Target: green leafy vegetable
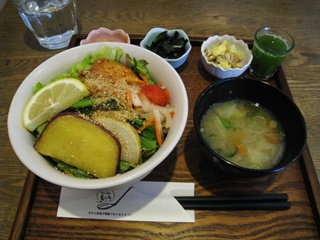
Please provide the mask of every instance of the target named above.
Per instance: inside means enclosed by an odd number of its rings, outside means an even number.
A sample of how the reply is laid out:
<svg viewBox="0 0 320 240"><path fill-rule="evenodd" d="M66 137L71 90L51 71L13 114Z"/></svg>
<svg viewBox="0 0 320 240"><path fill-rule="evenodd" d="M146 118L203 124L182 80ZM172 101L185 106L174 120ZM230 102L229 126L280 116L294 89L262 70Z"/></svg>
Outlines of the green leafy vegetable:
<svg viewBox="0 0 320 240"><path fill-rule="evenodd" d="M120 173L123 173L137 167L137 166L125 161L122 161L121 159L120 164Z"/></svg>
<svg viewBox="0 0 320 240"><path fill-rule="evenodd" d="M110 100L109 100L105 102L103 102L96 106L95 109L98 110L98 109L108 111L118 111L123 109L123 107L119 104L117 100L113 99L112 99Z"/></svg>
<svg viewBox="0 0 320 240"><path fill-rule="evenodd" d="M48 122L46 122L37 127L35 131L34 132L34 133L36 137L36 138L40 138L39 137L44 129Z"/></svg>
<svg viewBox="0 0 320 240"><path fill-rule="evenodd" d="M145 150L156 149L157 147L157 143L156 139L149 139L143 136L140 136L142 149Z"/></svg>
<svg viewBox="0 0 320 240"><path fill-rule="evenodd" d="M82 170L73 166L67 164L63 162L58 162L57 165L57 167L65 172L70 174L78 178L92 179L96 178L90 174L89 174Z"/></svg>
<svg viewBox="0 0 320 240"><path fill-rule="evenodd" d="M93 102L92 98L84 98L86 99L82 99L76 103L72 105L72 108L79 109L77 108L93 107Z"/></svg>
<svg viewBox="0 0 320 240"><path fill-rule="evenodd" d="M66 72L59 74L50 80L50 82L65 78L75 78L81 80L78 76L79 71L84 70L90 69L93 63L100 58L106 58L107 60L120 62L120 58L123 53L123 49L122 49L118 47L112 47L106 46L99 51L95 53L90 53L80 62L75 65L70 67ZM46 85L39 82L35 85L34 92L34 93L41 89L41 88Z"/></svg>
<svg viewBox="0 0 320 240"><path fill-rule="evenodd" d="M35 85L34 89L34 93L38 92L41 88L45 86L45 85L39 82Z"/></svg>
<svg viewBox="0 0 320 240"><path fill-rule="evenodd" d="M159 145L156 138L156 134L155 129L153 125L149 125L139 134L141 142L142 153L141 154L142 162L143 162L148 159L156 152L159 147ZM144 124L144 120L142 119L135 119L130 122L136 129L139 129Z"/></svg>
<svg viewBox="0 0 320 240"><path fill-rule="evenodd" d="M78 169L77 167L70 165L55 158L50 157L46 157L46 158L54 167L62 172L73 176L78 178L89 179L95 179L96 177L92 175L81 169Z"/></svg>
<svg viewBox="0 0 320 240"><path fill-rule="evenodd" d="M62 74L58 75L50 81L55 81L63 78L67 78L70 77L80 79L78 76L79 71L90 69L93 63L97 60L101 58L104 58L111 61L119 61L122 54L123 54L123 50L121 48L117 47L110 47L106 46L99 51L95 53L90 53L80 62L73 66L69 68L67 72Z"/></svg>
<svg viewBox="0 0 320 240"><path fill-rule="evenodd" d="M126 54L126 58L130 63L132 66L133 71L138 75L140 76L142 75L146 77L149 84L154 84L154 82L151 78L149 74L147 66L148 64L149 63L145 60L137 60L135 57L131 58L130 55Z"/></svg>
<svg viewBox="0 0 320 240"><path fill-rule="evenodd" d="M139 129L142 125L143 127L144 121L143 119L135 118L137 119L132 119L130 122L130 123L135 129Z"/></svg>
<svg viewBox="0 0 320 240"><path fill-rule="evenodd" d="M160 33L156 38L151 44L150 46L146 46L147 48L148 49L154 52L164 58L175 59L181 57L186 51L186 45L188 41L188 40L181 37L180 36L178 31L175 31L173 36L169 36L167 31L163 31L165 32Z"/></svg>
<svg viewBox="0 0 320 240"><path fill-rule="evenodd" d="M228 119L224 119L220 117L219 118L219 119L224 127L227 129L233 128L230 122L231 121L226 120Z"/></svg>

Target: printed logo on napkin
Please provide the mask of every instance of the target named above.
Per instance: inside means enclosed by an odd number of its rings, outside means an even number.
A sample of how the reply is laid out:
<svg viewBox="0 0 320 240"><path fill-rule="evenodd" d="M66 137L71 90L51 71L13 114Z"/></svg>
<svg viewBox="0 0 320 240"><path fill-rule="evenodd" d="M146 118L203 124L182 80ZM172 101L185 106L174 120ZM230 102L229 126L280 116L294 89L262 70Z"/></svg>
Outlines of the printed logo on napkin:
<svg viewBox="0 0 320 240"><path fill-rule="evenodd" d="M142 181L132 186L127 188L112 190L103 189L97 190L83 190L64 188L61 189L60 200L57 215L58 217L75 218L99 219L112 220L135 221L181 222L195 222L194 210L185 210L173 196L194 196L194 183L150 182Z"/></svg>
<svg viewBox="0 0 320 240"><path fill-rule="evenodd" d="M97 208L100 210L104 210L109 209L117 205L126 194L129 191L134 187L130 187L127 189L123 189L126 191L123 193L120 192L122 191L111 191L113 190L105 191L98 191L96 195L97 201Z"/></svg>

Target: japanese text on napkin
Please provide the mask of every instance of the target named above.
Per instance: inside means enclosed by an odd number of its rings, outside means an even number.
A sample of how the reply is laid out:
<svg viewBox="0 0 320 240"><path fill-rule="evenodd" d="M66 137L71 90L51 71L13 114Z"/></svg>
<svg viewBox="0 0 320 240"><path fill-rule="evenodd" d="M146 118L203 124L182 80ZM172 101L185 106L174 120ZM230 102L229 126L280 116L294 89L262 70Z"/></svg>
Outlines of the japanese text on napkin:
<svg viewBox="0 0 320 240"><path fill-rule="evenodd" d="M113 190L106 189L92 190L83 190L64 188L61 189L60 200L57 215L58 217L73 218L99 219L110 220L135 221L177 222L195 222L194 210L185 210L173 196L194 196L194 183L155 182L141 181L130 187Z"/></svg>

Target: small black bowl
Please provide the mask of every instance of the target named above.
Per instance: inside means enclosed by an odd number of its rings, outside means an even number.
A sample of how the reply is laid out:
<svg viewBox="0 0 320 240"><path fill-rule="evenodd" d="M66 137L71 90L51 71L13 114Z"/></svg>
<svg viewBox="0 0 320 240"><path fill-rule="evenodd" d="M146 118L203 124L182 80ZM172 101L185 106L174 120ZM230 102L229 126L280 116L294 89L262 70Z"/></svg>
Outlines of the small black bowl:
<svg viewBox="0 0 320 240"><path fill-rule="evenodd" d="M280 171L286 168L298 159L306 142L306 128L305 121L299 109L293 101L288 96L278 89L265 82L253 79L236 77L238 78L234 78L224 79L210 85L199 95L194 107L193 117L195 130L199 140L201 148L206 156L214 165L227 173L238 176L253 177L259 176ZM204 139L200 131L200 124L202 116L211 105L218 102L225 101L231 99L243 99L255 102L265 107L273 113L279 120L283 126L286 133L286 147L284 155L278 165L270 169L262 170L250 169L239 166L229 161L218 154L213 150L209 146Z"/></svg>

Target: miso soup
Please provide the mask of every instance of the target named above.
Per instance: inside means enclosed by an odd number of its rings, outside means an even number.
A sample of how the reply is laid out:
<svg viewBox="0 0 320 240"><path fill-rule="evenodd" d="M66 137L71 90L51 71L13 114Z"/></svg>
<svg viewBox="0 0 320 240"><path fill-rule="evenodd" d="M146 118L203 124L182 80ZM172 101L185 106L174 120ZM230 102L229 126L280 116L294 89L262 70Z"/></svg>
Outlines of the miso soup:
<svg viewBox="0 0 320 240"><path fill-rule="evenodd" d="M202 118L200 123L201 131L203 137L209 146L221 156L238 165L246 168L255 169L270 169L279 163L284 153L286 143L284 130L281 124L275 116L267 109L256 103L241 99L232 100L213 104L205 113Z"/></svg>

